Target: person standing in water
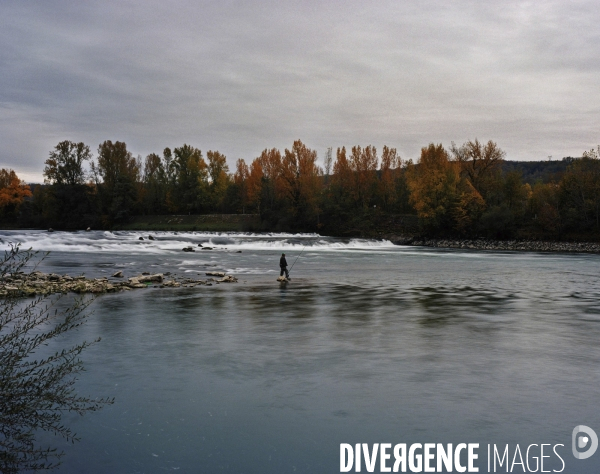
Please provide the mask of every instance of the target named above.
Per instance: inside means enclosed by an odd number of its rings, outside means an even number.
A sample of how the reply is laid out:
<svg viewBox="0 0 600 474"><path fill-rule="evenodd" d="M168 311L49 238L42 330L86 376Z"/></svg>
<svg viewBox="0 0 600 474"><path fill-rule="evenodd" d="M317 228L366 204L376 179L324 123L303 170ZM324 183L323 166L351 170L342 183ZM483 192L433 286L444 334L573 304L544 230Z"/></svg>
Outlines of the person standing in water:
<svg viewBox="0 0 600 474"><path fill-rule="evenodd" d="M283 276L285 271L286 278L289 280L289 272L287 269L287 262L285 257L285 253L282 253L282 255L280 259L280 276Z"/></svg>

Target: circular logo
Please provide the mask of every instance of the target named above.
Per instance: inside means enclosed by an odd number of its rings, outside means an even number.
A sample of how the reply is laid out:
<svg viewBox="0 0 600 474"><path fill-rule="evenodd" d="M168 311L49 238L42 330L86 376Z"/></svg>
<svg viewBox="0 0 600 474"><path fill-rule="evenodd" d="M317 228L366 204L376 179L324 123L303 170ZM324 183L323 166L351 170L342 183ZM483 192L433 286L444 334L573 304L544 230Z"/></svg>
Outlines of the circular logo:
<svg viewBox="0 0 600 474"><path fill-rule="evenodd" d="M595 453L598 447L598 437L594 430L584 425L579 425L574 428L572 435L572 449L574 457L581 460L589 458ZM580 452L579 449L587 448L586 450Z"/></svg>

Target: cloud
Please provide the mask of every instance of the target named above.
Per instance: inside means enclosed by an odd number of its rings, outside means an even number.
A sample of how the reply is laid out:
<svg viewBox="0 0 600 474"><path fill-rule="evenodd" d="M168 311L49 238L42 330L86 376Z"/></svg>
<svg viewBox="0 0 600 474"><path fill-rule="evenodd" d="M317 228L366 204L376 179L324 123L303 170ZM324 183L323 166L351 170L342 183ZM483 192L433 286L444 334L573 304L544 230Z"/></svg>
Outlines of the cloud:
<svg viewBox="0 0 600 474"><path fill-rule="evenodd" d="M597 122L600 100L597 80L600 67L600 14L593 2L412 2L348 2L236 2L122 2L3 2L0 8L0 148L0 166L11 166L20 174L40 180L43 163L52 147L64 139L83 141L94 149L105 139L125 141L135 154L146 154L189 143L204 150L217 149L227 155L231 166L237 158L253 159L266 147L286 148L298 137L322 155L327 146L385 144L397 147L403 157L417 158L421 147L431 142L460 143L468 139L495 140L511 159L540 159L576 155L598 143Z"/></svg>

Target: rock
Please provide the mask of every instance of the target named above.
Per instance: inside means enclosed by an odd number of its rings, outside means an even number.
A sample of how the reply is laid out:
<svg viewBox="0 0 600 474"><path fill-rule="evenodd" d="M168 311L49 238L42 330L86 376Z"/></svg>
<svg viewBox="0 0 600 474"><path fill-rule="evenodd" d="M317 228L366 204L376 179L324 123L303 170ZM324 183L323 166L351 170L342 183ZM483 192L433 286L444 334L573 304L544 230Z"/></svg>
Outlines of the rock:
<svg viewBox="0 0 600 474"><path fill-rule="evenodd" d="M403 245L415 245L426 246L438 248L449 248L498 251L498 250L507 251L548 252L577 252L596 253L600 252L600 246L598 243L586 242L561 242L557 241L517 240L504 241L488 240L481 238L474 240L416 239L409 241L401 236L394 236L390 238L393 243Z"/></svg>
<svg viewBox="0 0 600 474"><path fill-rule="evenodd" d="M127 282L108 281L108 277L89 279L82 275L73 277L69 275L45 274L39 271L35 271L30 274L26 274L22 272L0 276L0 298L9 295L33 297L37 295L46 295L71 292L100 294L109 292L128 291L140 288L159 287L155 284L160 284L160 288L169 287L181 287L192 288L198 285L212 286L211 281L213 284L234 283L238 281L236 277L220 272L213 272L206 274L221 278L217 280L209 277L206 281L185 277L178 277L173 273L173 279L163 282L163 273L151 274L144 272L144 274L128 278ZM118 271L112 277L123 278L122 271Z"/></svg>
<svg viewBox="0 0 600 474"><path fill-rule="evenodd" d="M241 252L243 251L240 250L236 251L236 253L243 253Z"/></svg>
<svg viewBox="0 0 600 474"><path fill-rule="evenodd" d="M139 240L143 241L144 239L141 235L138 240Z"/></svg>
<svg viewBox="0 0 600 474"><path fill-rule="evenodd" d="M155 238L151 235L149 235L148 238L150 240L155 240Z"/></svg>
<svg viewBox="0 0 600 474"><path fill-rule="evenodd" d="M217 282L232 283L239 281L234 277L230 275L228 275L223 278L217 281Z"/></svg>
<svg viewBox="0 0 600 474"><path fill-rule="evenodd" d="M202 247L202 250L211 250L214 248L210 247Z"/></svg>
<svg viewBox="0 0 600 474"><path fill-rule="evenodd" d="M49 232L54 232L53 228L49 228L48 231Z"/></svg>
<svg viewBox="0 0 600 474"><path fill-rule="evenodd" d="M184 247L182 250L185 252L195 252L195 249L193 247L189 246L188 247Z"/></svg>
<svg viewBox="0 0 600 474"><path fill-rule="evenodd" d="M137 281L141 283L152 282L157 282L161 283L163 280L163 274L155 274L151 275L144 275L137 277Z"/></svg>
<svg viewBox="0 0 600 474"><path fill-rule="evenodd" d="M226 274L223 272L206 272L205 275L208 276L225 277Z"/></svg>
<svg viewBox="0 0 600 474"><path fill-rule="evenodd" d="M87 232L91 231L91 229L92 228L88 227L86 229Z"/></svg>
<svg viewBox="0 0 600 474"><path fill-rule="evenodd" d="M282 282L284 282L289 281L283 276L279 276L278 278L277 276L277 281Z"/></svg>
<svg viewBox="0 0 600 474"><path fill-rule="evenodd" d="M201 245L199 242L198 247L203 247L202 244Z"/></svg>

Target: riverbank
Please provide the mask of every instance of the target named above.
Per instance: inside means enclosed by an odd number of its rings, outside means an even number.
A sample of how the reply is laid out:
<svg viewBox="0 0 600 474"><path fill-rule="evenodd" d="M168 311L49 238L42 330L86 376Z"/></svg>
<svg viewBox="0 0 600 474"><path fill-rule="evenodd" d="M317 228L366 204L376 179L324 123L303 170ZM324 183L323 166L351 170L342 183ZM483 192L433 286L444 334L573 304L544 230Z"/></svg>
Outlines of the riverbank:
<svg viewBox="0 0 600 474"><path fill-rule="evenodd" d="M403 245L442 248L503 251L555 252L576 253L600 253L600 243L596 242L571 242L549 241L515 240L501 241L502 240L470 239L434 239L403 235L393 235L385 237L397 245Z"/></svg>

